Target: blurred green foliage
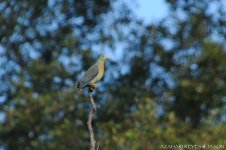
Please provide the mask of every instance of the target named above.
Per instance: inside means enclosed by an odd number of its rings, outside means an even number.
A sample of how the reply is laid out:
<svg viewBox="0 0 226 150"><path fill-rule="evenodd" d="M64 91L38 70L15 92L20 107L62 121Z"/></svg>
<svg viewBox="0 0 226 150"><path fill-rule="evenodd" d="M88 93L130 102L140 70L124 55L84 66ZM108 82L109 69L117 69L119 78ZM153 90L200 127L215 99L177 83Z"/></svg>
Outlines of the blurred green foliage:
<svg viewBox="0 0 226 150"><path fill-rule="evenodd" d="M75 100L76 90L75 84L82 74L95 60L102 51L103 46L113 54L118 45L122 44L121 56L106 64L106 72L104 81L99 85L94 94L94 98L98 107L98 112L93 123L96 138L101 149L112 150L119 149L123 150L160 149L161 145L174 144L201 144L226 145L226 126L225 122L226 110L226 68L225 35L226 13L223 7L222 1L215 0L211 1L203 0L198 1L190 0L184 1L166 0L169 7L169 16L154 24L143 24L141 20L137 19L127 5L121 1L97 0L80 0L76 1L70 0L63 1L55 0L25 1L8 0L0 3L0 86L0 113L1 117L0 124L0 149L13 150L55 150L88 149L89 137L86 122L90 106L86 93L80 96L80 100ZM215 12L211 14L210 7L217 6Z"/></svg>

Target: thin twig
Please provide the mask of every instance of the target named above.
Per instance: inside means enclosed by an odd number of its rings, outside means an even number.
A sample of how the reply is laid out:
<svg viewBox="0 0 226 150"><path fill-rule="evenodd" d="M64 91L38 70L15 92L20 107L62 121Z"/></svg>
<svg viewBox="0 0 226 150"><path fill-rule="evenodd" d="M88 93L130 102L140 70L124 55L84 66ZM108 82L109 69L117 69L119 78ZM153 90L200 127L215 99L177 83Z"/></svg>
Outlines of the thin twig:
<svg viewBox="0 0 226 150"><path fill-rule="evenodd" d="M92 121L93 117L96 113L96 106L94 100L92 96L92 92L89 93L90 97L90 101L92 105L93 108L92 109L89 114L87 123L89 131L90 137L90 150L95 150L95 144L96 142L94 136L92 125Z"/></svg>

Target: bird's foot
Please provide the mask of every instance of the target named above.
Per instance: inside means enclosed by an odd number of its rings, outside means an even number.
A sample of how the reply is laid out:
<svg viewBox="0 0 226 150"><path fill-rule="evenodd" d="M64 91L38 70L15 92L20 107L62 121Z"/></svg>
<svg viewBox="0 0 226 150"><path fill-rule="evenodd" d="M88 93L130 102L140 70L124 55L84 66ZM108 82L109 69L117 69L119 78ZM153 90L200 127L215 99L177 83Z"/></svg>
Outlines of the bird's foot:
<svg viewBox="0 0 226 150"><path fill-rule="evenodd" d="M96 84L92 84L90 87L89 91L92 92L93 92L93 91L96 87L97 85Z"/></svg>
<svg viewBox="0 0 226 150"><path fill-rule="evenodd" d="M93 84L92 87L94 90L96 88L97 84Z"/></svg>
<svg viewBox="0 0 226 150"><path fill-rule="evenodd" d="M95 89L97 85L96 84L92 84L90 88L92 90L94 90Z"/></svg>

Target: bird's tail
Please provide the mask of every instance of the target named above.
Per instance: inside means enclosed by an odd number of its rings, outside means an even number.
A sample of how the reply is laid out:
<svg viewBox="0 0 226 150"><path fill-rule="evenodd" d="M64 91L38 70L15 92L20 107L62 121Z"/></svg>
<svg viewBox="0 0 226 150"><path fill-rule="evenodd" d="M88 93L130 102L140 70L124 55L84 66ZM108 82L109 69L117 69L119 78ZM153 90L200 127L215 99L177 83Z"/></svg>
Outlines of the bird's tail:
<svg viewBox="0 0 226 150"><path fill-rule="evenodd" d="M76 94L76 99L78 99L83 90L79 88L78 91L77 96Z"/></svg>

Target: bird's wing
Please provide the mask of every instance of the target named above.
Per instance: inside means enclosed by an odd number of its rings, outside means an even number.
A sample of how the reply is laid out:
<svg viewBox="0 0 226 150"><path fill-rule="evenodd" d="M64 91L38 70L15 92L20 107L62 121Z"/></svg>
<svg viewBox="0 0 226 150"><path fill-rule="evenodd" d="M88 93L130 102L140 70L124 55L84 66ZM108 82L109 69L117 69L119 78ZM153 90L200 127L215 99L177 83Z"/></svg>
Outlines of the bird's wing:
<svg viewBox="0 0 226 150"><path fill-rule="evenodd" d="M83 88L88 85L91 81L93 79L98 75L98 70L99 72L98 66L99 65L95 64L89 68L84 76L79 82L78 84L78 88Z"/></svg>

